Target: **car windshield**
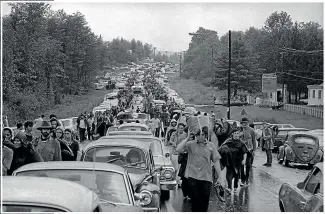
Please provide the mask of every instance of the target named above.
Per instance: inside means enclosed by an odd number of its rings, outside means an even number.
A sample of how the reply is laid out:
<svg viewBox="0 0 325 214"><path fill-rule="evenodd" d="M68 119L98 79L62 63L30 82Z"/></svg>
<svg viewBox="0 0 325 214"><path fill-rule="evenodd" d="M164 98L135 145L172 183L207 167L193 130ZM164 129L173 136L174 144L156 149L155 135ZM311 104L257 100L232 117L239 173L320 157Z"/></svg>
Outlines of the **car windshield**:
<svg viewBox="0 0 325 214"><path fill-rule="evenodd" d="M71 121L69 120L63 120L61 121L63 126L65 127L69 127L71 125Z"/></svg>
<svg viewBox="0 0 325 214"><path fill-rule="evenodd" d="M77 183L86 187L97 193L98 197L101 199L116 203L130 204L130 203L123 175L115 172L99 171L86 170L72 169L66 169L62 170L48 169L50 170L32 171L28 171L17 173L18 176L27 176L46 177L62 179L71 181Z"/></svg>
<svg viewBox="0 0 325 214"><path fill-rule="evenodd" d="M41 206L33 205L34 206L28 205L18 205L20 204L15 205L11 204L9 205L3 204L3 212L19 212L17 213L24 212L30 212L34 213L45 212L51 212L49 213L56 212L64 212L66 211L62 210L50 207Z"/></svg>
<svg viewBox="0 0 325 214"><path fill-rule="evenodd" d="M84 161L93 161L97 162L110 163L124 167L131 168L137 168L146 169L147 167L146 158L144 153L141 149L133 147L111 146L106 146L104 147L99 147L91 148L91 149L87 151ZM114 139L114 143L124 142L128 140L122 139Z"/></svg>
<svg viewBox="0 0 325 214"><path fill-rule="evenodd" d="M148 131L145 127L135 126L129 125L131 126L125 126L121 127L120 126L118 130L121 131Z"/></svg>
<svg viewBox="0 0 325 214"><path fill-rule="evenodd" d="M289 124L274 124L279 127L277 128L295 128L293 125Z"/></svg>
<svg viewBox="0 0 325 214"><path fill-rule="evenodd" d="M145 114L138 114L137 118L140 119L147 119L147 115Z"/></svg>
<svg viewBox="0 0 325 214"><path fill-rule="evenodd" d="M126 113L128 114L121 114L117 116L117 120L120 120L123 119L121 120L126 119L133 119L133 117L131 113Z"/></svg>
<svg viewBox="0 0 325 214"><path fill-rule="evenodd" d="M315 145L316 143L316 142L313 138L305 136L299 136L301 137L296 137L294 140L294 142L298 144L302 144Z"/></svg>

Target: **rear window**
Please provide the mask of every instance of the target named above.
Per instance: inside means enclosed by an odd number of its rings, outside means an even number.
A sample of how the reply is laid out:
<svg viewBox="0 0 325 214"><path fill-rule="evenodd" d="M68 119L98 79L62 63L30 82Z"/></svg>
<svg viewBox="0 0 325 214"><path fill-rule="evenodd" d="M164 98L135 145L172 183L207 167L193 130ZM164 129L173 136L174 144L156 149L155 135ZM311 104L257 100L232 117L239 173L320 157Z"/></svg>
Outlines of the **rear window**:
<svg viewBox="0 0 325 214"><path fill-rule="evenodd" d="M316 143L315 139L308 137L296 137L294 140L295 143L302 144L315 145Z"/></svg>

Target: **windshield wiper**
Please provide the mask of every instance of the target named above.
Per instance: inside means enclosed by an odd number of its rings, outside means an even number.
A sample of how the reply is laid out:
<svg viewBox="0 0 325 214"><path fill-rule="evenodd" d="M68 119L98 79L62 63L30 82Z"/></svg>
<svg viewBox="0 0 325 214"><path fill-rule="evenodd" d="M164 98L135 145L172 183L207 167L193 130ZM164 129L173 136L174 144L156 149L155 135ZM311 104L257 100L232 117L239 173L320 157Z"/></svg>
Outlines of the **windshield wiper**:
<svg viewBox="0 0 325 214"><path fill-rule="evenodd" d="M100 201L104 203L107 203L112 205L117 206L115 203L110 201L106 200L100 198Z"/></svg>

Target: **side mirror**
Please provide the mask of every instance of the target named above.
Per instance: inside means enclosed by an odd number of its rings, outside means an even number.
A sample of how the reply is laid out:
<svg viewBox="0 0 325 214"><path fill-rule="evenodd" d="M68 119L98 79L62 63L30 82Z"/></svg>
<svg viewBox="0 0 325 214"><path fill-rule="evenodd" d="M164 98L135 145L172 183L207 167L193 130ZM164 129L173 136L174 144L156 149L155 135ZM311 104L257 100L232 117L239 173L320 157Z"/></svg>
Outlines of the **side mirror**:
<svg viewBox="0 0 325 214"><path fill-rule="evenodd" d="M136 201L141 200L143 197L144 196L140 193L134 193L134 197Z"/></svg>
<svg viewBox="0 0 325 214"><path fill-rule="evenodd" d="M304 182L299 182L297 185L298 190L299 189L303 189L305 185Z"/></svg>

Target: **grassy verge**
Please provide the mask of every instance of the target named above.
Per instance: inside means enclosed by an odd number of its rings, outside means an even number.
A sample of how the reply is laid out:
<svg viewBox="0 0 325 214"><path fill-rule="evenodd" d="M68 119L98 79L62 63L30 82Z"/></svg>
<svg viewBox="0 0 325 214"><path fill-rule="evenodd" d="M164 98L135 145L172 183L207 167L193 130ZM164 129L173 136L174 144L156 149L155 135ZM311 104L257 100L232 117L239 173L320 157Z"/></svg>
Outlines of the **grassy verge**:
<svg viewBox="0 0 325 214"><path fill-rule="evenodd" d="M214 95L217 97L224 95L226 95L224 91L213 91L212 87L207 87L203 86L200 82L190 79L184 79L180 78L178 72L177 74L173 74L169 75L169 83L172 89L176 90L179 95L183 98L186 103L189 103L199 105L212 105L213 103L213 99Z"/></svg>
<svg viewBox="0 0 325 214"><path fill-rule="evenodd" d="M257 106L246 106L244 107L231 107L231 119L239 120L241 111L244 109L247 113L248 117L255 121L260 121L265 120L271 123L278 123L291 124L297 127L312 129L323 129L323 120L318 118L313 117L294 113L285 111L278 111L272 110L268 108L261 108ZM184 99L186 103L200 105L211 105L213 102L213 92L211 88L206 87L202 85L197 81L192 80L182 79L178 76L170 76L170 87L176 90L179 95ZM227 108L223 106L208 106L204 107L197 107L197 110L205 112L209 112L213 111L215 112L219 111L222 116L226 117ZM220 91L216 93L216 96L223 95L224 92Z"/></svg>
<svg viewBox="0 0 325 214"><path fill-rule="evenodd" d="M55 114L59 119L77 116L81 113L86 112L84 111L90 112L94 107L98 106L103 102L105 94L109 93L109 91L105 89L99 90L91 89L88 93L80 96L74 96L69 98L64 101L64 104L54 106L54 107L44 112L45 117L48 118L50 114Z"/></svg>

